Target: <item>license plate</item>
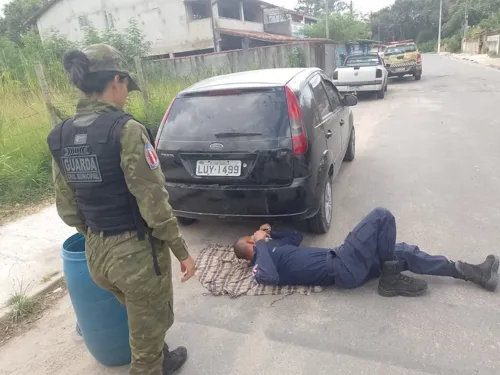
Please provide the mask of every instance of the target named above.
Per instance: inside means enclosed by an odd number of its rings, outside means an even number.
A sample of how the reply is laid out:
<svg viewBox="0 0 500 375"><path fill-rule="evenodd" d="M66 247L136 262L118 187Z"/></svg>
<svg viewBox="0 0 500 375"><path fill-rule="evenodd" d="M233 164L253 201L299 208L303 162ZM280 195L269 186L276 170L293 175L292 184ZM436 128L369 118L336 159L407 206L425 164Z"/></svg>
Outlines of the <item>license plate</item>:
<svg viewBox="0 0 500 375"><path fill-rule="evenodd" d="M350 90L354 91L359 89L361 88L360 84L359 86L350 86L349 89Z"/></svg>
<svg viewBox="0 0 500 375"><path fill-rule="evenodd" d="M198 160L196 164L196 176L221 176L236 177L241 176L241 161L237 160Z"/></svg>
<svg viewBox="0 0 500 375"><path fill-rule="evenodd" d="M405 72L406 70L406 68L402 67L404 68L397 68L396 67L395 72Z"/></svg>

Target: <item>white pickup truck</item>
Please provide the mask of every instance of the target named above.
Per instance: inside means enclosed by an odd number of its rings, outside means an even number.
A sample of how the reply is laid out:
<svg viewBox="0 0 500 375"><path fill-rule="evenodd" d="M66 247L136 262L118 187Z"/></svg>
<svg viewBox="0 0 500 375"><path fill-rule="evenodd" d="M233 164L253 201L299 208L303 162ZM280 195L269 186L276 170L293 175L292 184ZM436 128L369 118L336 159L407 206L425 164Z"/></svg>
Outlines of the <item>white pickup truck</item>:
<svg viewBox="0 0 500 375"><path fill-rule="evenodd" d="M379 99L384 98L388 83L388 72L381 58L378 53L367 53L369 54L347 56L343 66L337 68L333 74L333 80L339 92L347 93L368 92L376 92Z"/></svg>

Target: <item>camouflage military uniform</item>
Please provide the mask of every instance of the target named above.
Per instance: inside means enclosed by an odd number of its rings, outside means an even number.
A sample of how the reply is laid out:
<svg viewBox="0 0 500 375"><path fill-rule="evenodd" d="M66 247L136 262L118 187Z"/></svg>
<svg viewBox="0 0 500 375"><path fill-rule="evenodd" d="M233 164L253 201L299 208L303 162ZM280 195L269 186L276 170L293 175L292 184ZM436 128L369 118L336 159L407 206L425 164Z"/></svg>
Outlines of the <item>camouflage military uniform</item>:
<svg viewBox="0 0 500 375"><path fill-rule="evenodd" d="M153 168L146 162L145 145L149 141L147 132L144 126L131 119L124 126L121 132L121 165L129 191L135 196L141 215L151 229L158 252L158 261L162 275L156 276L149 241L139 241L136 232L129 232L107 237L87 229L79 215L74 190L68 183L56 162L53 163L53 174L56 196L56 204L59 215L66 224L75 228L86 237L86 252L90 273L97 284L113 293L127 309L129 322L132 363L130 373L134 375L161 375L163 371L163 352L165 333L174 322L170 248L179 261L187 259L189 255L184 241L179 231L177 221L168 202L169 196L164 186L164 175L159 167ZM87 126L93 123L101 113L120 110L109 104L89 99L83 99L78 104L74 122L75 126Z"/></svg>

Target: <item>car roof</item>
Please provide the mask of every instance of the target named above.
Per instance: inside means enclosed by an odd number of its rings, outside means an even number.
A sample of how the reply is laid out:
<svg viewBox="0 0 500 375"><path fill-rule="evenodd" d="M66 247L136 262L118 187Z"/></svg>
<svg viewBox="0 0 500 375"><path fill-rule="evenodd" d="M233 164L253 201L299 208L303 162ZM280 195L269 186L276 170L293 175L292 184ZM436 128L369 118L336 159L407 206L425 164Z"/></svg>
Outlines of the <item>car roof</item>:
<svg viewBox="0 0 500 375"><path fill-rule="evenodd" d="M407 42L396 43L387 45L388 49L390 47L395 47L409 45L415 45L417 44L413 41L405 41Z"/></svg>
<svg viewBox="0 0 500 375"><path fill-rule="evenodd" d="M216 76L203 80L180 92L179 95L206 91L212 89L232 89L241 88L264 87L270 87L283 86L290 82L293 78L302 73L312 73L321 69L317 68L278 68L276 69L266 69L246 71L242 72Z"/></svg>
<svg viewBox="0 0 500 375"><path fill-rule="evenodd" d="M354 57L370 56L377 57L379 56L378 52L369 52L371 53L355 54L354 54L347 56L347 58Z"/></svg>

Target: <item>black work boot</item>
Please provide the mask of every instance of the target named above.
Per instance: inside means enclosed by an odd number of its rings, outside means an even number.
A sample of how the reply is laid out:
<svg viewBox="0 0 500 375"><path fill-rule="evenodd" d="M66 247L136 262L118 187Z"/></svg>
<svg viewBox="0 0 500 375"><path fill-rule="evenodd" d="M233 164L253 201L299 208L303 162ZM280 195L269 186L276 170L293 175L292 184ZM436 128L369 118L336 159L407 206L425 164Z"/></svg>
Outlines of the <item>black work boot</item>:
<svg viewBox="0 0 500 375"><path fill-rule="evenodd" d="M184 347L179 347L173 351L169 351L168 345L165 344L163 351L164 356L163 369L163 375L169 375L174 374L174 372L181 368L187 359L187 349Z"/></svg>
<svg viewBox="0 0 500 375"><path fill-rule="evenodd" d="M427 290L427 283L423 280L416 279L405 275L401 273L404 269L403 264L399 261L392 261L386 262L382 265L382 274L379 282L378 291L380 295L386 297L403 296L412 297L419 296Z"/></svg>
<svg viewBox="0 0 500 375"><path fill-rule="evenodd" d="M454 264L460 276L463 280L472 282L490 291L494 291L496 288L498 283L499 257L495 255L489 255L483 263L478 265L473 265L459 261Z"/></svg>

